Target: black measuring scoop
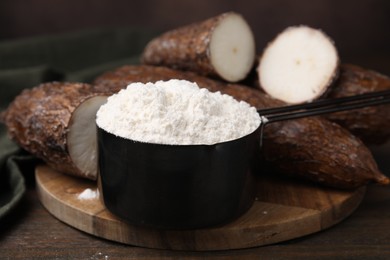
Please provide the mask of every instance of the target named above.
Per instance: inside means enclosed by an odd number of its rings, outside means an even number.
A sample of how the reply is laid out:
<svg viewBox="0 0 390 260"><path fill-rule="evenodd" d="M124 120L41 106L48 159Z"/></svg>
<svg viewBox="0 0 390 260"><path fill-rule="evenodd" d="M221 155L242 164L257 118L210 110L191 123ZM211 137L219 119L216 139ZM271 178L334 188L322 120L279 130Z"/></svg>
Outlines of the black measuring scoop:
<svg viewBox="0 0 390 260"><path fill-rule="evenodd" d="M255 198L255 184L253 170L256 155L261 148L263 129L266 125L273 122L323 114L383 104L390 103L390 91L383 91L336 99L315 101L306 104L259 110L262 120L258 129L243 137L230 141L209 145L174 145L145 143L116 136L97 127L99 174L99 188L106 208L115 215L131 224L155 228L172 229L185 229L202 228L225 224L239 217L250 208Z"/></svg>

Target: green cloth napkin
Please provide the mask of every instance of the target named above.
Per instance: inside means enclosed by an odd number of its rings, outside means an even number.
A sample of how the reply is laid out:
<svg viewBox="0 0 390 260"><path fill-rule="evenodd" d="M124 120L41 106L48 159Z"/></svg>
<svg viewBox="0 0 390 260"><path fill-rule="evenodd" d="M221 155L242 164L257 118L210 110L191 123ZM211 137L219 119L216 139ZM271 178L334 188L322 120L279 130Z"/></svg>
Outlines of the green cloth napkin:
<svg viewBox="0 0 390 260"><path fill-rule="evenodd" d="M25 39L6 41L0 41L0 111L4 110L8 105L23 89L33 87L43 82L58 81L89 82L103 72L127 64L136 64L139 60L139 55L147 43L156 33L150 30L146 30L130 28L105 28L57 35L43 36ZM0 124L0 218L15 206L22 196L25 190L25 179L31 178L37 159L21 149L7 137L5 125Z"/></svg>

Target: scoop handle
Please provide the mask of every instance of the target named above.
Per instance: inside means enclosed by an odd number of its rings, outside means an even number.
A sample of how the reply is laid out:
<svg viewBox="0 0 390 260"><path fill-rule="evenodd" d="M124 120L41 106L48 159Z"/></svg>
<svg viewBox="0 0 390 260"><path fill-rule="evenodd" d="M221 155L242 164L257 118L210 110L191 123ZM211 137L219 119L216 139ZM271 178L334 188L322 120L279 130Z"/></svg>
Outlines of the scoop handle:
<svg viewBox="0 0 390 260"><path fill-rule="evenodd" d="M362 108L370 106L376 106L390 103L390 90L386 90L384 91L378 91L340 98L330 99L321 99L308 103L272 108L262 109L256 110L260 115L261 120L260 129L260 147L262 147L263 134L265 125L270 123L301 118L305 117L314 116Z"/></svg>

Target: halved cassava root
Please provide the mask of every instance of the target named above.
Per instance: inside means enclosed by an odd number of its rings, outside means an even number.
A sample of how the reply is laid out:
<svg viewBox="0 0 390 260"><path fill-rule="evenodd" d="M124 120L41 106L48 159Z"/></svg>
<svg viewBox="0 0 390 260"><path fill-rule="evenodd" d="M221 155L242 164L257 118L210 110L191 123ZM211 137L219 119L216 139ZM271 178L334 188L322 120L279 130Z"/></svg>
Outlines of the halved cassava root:
<svg viewBox="0 0 390 260"><path fill-rule="evenodd" d="M31 89L27 89L17 96L4 113L4 122L7 127L10 137L14 140L23 148L32 154L43 160L53 168L61 172L81 177L92 179L96 179L97 175L96 144L96 128L94 122L97 109L106 101L106 96L96 92L91 85L79 83L64 83L54 82L52 83L45 83Z"/></svg>
<svg viewBox="0 0 390 260"><path fill-rule="evenodd" d="M255 43L253 34L250 27L240 14L232 12L228 12L201 22L182 27L165 33L151 41L146 47L142 55L142 61L144 64L164 66L176 69L187 70L195 72L202 75L216 76L230 82L236 82L245 78L252 68L255 58Z"/></svg>
<svg viewBox="0 0 390 260"><path fill-rule="evenodd" d="M336 124L332 123L321 117L313 117L270 124L265 129L262 157L277 170L286 174L306 179L332 187L348 189L355 188L373 182L384 184L389 184L389 179L380 172L370 151L362 142L345 129ZM184 79L195 82L201 87L231 95L237 99L245 101L258 108L274 107L285 105L283 102L273 99L257 90L237 84L228 84L200 76L194 73L178 71L163 67L141 66L124 66L114 71L105 73L99 77L94 82L98 90L109 94L113 94L124 88L131 82L154 82L159 80Z"/></svg>
<svg viewBox="0 0 390 260"><path fill-rule="evenodd" d="M300 103L312 101L325 93L327 89L333 81L337 74L338 62L338 54L332 40L326 35L322 31L305 26L296 26L287 28L276 37L265 49L260 59L258 67L258 76L261 88L271 96L287 103Z"/></svg>

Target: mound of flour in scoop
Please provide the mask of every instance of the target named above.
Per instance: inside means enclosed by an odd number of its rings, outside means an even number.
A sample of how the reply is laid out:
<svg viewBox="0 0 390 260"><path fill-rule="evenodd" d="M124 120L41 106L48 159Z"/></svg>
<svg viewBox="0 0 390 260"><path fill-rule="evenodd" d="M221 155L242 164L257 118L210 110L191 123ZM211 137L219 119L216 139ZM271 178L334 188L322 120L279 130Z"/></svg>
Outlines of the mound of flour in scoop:
<svg viewBox="0 0 390 260"><path fill-rule="evenodd" d="M107 103L100 107L97 113L97 125L104 130L117 136L142 142L165 144L185 145L192 144L213 144L236 139L251 133L259 127L261 121L256 109L245 102L239 102L231 97L218 92L214 93L210 92L206 89L200 89L197 84L183 80L171 80L167 81L159 81L155 83L132 83L118 93L109 97Z"/></svg>

